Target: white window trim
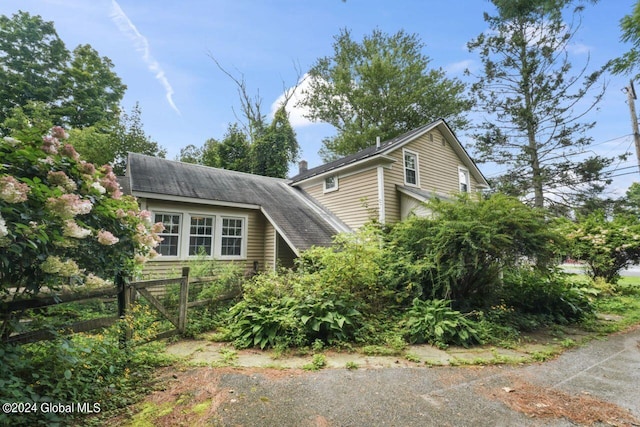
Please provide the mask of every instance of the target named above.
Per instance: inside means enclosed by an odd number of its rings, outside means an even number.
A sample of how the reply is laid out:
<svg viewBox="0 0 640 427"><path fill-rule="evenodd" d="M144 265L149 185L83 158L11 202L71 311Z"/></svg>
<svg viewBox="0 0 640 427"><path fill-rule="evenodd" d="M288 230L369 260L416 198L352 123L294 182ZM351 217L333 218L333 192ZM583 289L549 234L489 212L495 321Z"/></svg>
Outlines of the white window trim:
<svg viewBox="0 0 640 427"><path fill-rule="evenodd" d="M247 216L243 215L220 215L216 218L215 245L215 258L221 260L242 260L246 259L247 247L247 225L248 223ZM241 240L241 251L240 255L221 255L222 247L222 228L224 219L238 219L242 220L242 235L240 236Z"/></svg>
<svg viewBox="0 0 640 427"><path fill-rule="evenodd" d="M247 260L248 231L248 215L244 214L221 211L208 211L200 210L184 211L168 209L160 209L156 210L150 209L154 219L156 214L175 215L179 215L181 221L178 238L178 254L175 256L164 255L154 259L160 261L190 260L198 257L198 255L189 255L189 244L191 216L204 216L213 218L214 226L212 249L212 256L207 256L207 259L228 260ZM222 223L224 218L231 219L242 219L241 252L240 256L221 255L222 237Z"/></svg>
<svg viewBox="0 0 640 427"><path fill-rule="evenodd" d="M467 188L466 194L471 192L471 186L469 170L465 167L459 166L458 169L459 190L459 191L463 193L462 186L463 183L459 176L463 173L466 178L466 182Z"/></svg>
<svg viewBox="0 0 640 427"><path fill-rule="evenodd" d="M185 241L186 239L186 250L185 254L191 258L197 257L201 256L197 254L193 255L189 254L190 248L190 241L192 236L190 228L191 226L191 221L193 217L197 217L212 218L212 236L211 253L206 256L208 258L212 257L215 253L216 230L218 219L216 215L212 214L204 214L188 213L187 215L189 219L188 224L185 223L185 227L187 231ZM201 236L200 234L195 236Z"/></svg>
<svg viewBox="0 0 640 427"><path fill-rule="evenodd" d="M339 182L338 175L332 175L325 178L324 177L323 184L323 192L326 193L337 191L339 187ZM334 180L334 186L328 188L326 184L327 184L327 179L329 178L333 178Z"/></svg>
<svg viewBox="0 0 640 427"><path fill-rule="evenodd" d="M413 187L420 187L420 176L419 169L420 171L419 153L409 150L403 148L402 152L403 166L403 180L405 185ZM415 165L416 183L411 183L407 182L406 177L407 166L406 163L406 154L413 155L415 158Z"/></svg>
<svg viewBox="0 0 640 427"><path fill-rule="evenodd" d="M177 255L163 255L159 258L170 260L174 260L179 259L182 252L183 233L183 229L185 221L184 214L181 212L162 210L157 211L153 211L152 216L155 222L156 215L160 215L179 216L178 242L177 247ZM157 233L160 234L165 234L163 233Z"/></svg>

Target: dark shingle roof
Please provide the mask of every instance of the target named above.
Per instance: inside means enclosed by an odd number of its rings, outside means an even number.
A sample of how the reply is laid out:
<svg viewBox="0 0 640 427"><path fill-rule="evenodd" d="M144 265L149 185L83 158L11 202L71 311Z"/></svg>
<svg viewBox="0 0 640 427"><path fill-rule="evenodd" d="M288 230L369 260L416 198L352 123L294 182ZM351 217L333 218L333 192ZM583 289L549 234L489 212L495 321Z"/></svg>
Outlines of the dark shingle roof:
<svg viewBox="0 0 640 427"><path fill-rule="evenodd" d="M438 120L405 133L387 141L382 142L379 147L375 145L366 148L358 152L324 164L308 170L291 178L291 182L295 183L314 176L357 162L384 152L402 144L412 139L417 135L429 128L434 126L442 120Z"/></svg>
<svg viewBox="0 0 640 427"><path fill-rule="evenodd" d="M380 155L387 154L429 131L440 126L442 131L451 137L444 136L452 143L452 146L460 158L465 163L481 186L488 186L487 180L471 158L466 150L460 143L455 135L444 119L440 119L412 130L387 141L381 143L379 147L375 145L366 148L356 153L319 166L308 170L291 178L290 182L294 185L306 179L368 159Z"/></svg>
<svg viewBox="0 0 640 427"><path fill-rule="evenodd" d="M129 152L127 173L132 193L151 193L168 196L182 197L260 206L265 213L284 236L297 250L303 250L315 245L329 245L337 230L313 203L298 190L289 186L286 180L255 175L162 159Z"/></svg>

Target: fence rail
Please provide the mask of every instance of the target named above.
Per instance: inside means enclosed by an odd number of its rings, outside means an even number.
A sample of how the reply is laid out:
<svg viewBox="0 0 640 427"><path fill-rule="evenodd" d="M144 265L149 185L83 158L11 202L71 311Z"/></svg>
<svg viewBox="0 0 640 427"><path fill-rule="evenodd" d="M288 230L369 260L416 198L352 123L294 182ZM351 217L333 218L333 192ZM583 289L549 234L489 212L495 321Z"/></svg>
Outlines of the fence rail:
<svg viewBox="0 0 640 427"><path fill-rule="evenodd" d="M189 278L189 267L184 267L180 277L130 282L124 277L116 277L116 286L98 289L80 294L64 294L53 296L39 297L0 303L1 319L7 325L14 314L28 310L44 308L72 302L83 302L98 298L109 298L117 297L118 305L117 314L94 319L75 322L56 328L63 333L72 333L85 332L110 326L123 318L129 311L132 303L137 295L143 298L166 319L170 322L173 328L158 334L152 339L166 338L178 334L182 334L186 331L188 309L214 304L223 301L233 299L241 294L240 288L233 288L226 293L215 298L195 301L189 301L189 288L193 286L213 282L217 277L205 277ZM40 330L3 335L2 340L7 343L23 344L37 341L53 339L56 334L50 329L40 329ZM173 314L153 292L153 288L163 288L176 284L180 284L177 316ZM130 339L132 331L127 330L123 339Z"/></svg>

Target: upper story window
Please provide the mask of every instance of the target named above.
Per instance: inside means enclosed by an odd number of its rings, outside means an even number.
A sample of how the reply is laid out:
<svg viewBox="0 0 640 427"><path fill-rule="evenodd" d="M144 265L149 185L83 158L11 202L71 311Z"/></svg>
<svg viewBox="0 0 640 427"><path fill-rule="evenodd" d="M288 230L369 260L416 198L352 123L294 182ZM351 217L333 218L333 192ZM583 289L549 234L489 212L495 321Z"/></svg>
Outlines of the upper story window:
<svg viewBox="0 0 640 427"><path fill-rule="evenodd" d="M163 239L155 250L163 256L177 256L178 254L181 219L181 214L171 214L157 213L155 216L155 222L163 222L165 229L162 233L159 233L159 237Z"/></svg>
<svg viewBox="0 0 640 427"><path fill-rule="evenodd" d="M418 163L418 157L417 153L414 153L407 150L403 150L404 162L404 176L405 184L415 186L419 186Z"/></svg>
<svg viewBox="0 0 640 427"><path fill-rule="evenodd" d="M459 188L460 192L465 192L463 193L469 192L470 188L469 173L467 169L460 167L458 168L459 178Z"/></svg>
<svg viewBox="0 0 640 427"><path fill-rule="evenodd" d="M324 192L328 192L337 190L338 188L338 177L335 175L333 175L326 178L325 177L324 184Z"/></svg>
<svg viewBox="0 0 640 427"><path fill-rule="evenodd" d="M213 217L201 216L191 216L190 226L189 247L188 251L189 255L202 255L211 256L213 252Z"/></svg>

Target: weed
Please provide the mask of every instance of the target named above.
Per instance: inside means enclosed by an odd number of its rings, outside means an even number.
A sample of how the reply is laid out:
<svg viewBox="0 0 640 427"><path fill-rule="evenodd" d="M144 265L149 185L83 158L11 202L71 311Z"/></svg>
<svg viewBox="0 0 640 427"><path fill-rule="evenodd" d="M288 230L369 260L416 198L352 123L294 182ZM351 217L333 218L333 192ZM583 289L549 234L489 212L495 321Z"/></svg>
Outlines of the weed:
<svg viewBox="0 0 640 427"><path fill-rule="evenodd" d="M319 370L326 366L326 357L322 354L315 354L312 359L312 361L310 364L306 364L302 367L304 370L315 371Z"/></svg>
<svg viewBox="0 0 640 427"><path fill-rule="evenodd" d="M346 363L345 368L349 370L356 370L360 367L359 366L356 362L352 361L350 361Z"/></svg>
<svg viewBox="0 0 640 427"><path fill-rule="evenodd" d="M405 359L411 362L418 363L422 362L421 361L420 357L412 353L408 352L404 355L404 357Z"/></svg>

